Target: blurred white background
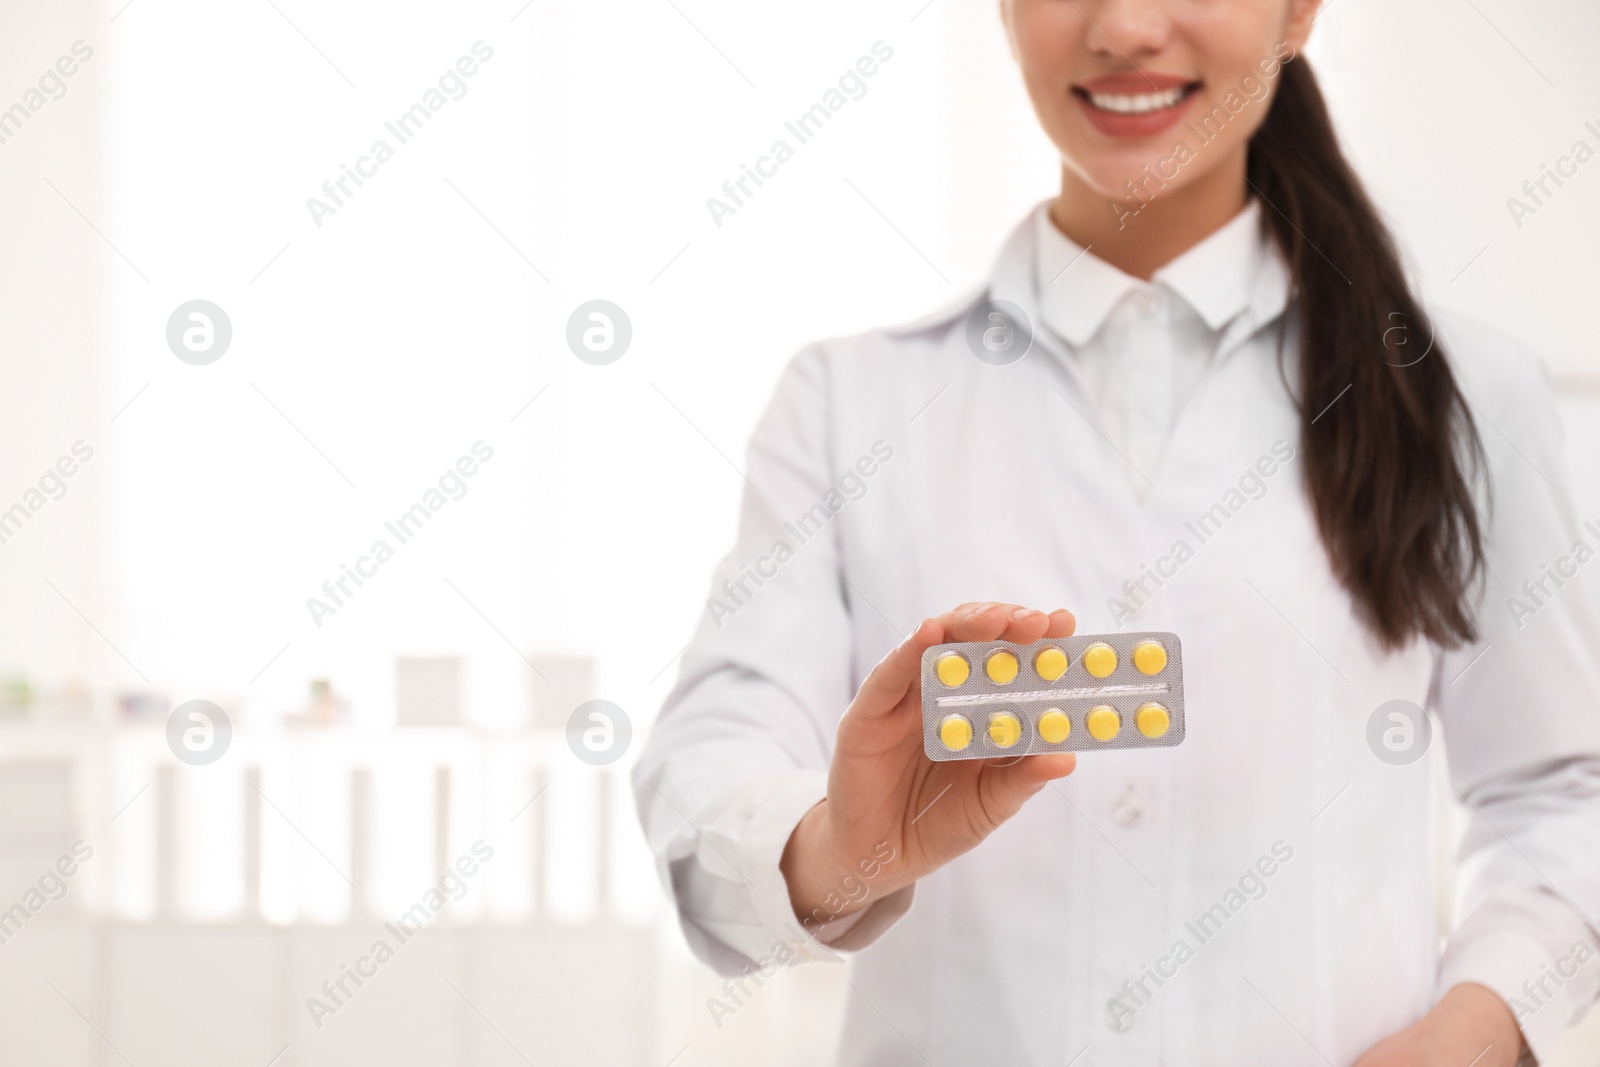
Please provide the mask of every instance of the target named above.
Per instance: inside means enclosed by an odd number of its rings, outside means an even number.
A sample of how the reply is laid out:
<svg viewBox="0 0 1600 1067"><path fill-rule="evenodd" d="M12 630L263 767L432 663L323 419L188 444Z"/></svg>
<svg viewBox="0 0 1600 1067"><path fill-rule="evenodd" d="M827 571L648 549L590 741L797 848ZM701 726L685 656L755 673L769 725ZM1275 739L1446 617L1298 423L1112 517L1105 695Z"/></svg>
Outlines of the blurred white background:
<svg viewBox="0 0 1600 1067"><path fill-rule="evenodd" d="M1008 226L1053 189L1056 169L1010 64L992 0L823 1L797 8L706 0L371 2L115 0L109 3L0 5L0 106L26 112L0 125L0 510L12 507L80 440L93 456L0 545L0 910L80 838L95 850L54 901L0 946L0 1062L110 1064L812 1063L826 1059L842 983L828 967L785 974L719 1028L704 1005L720 984L688 957L653 880L623 783L632 753L601 769L573 758L562 731L580 701L604 697L626 710L637 742L669 686L736 516L741 448L784 362L804 341L921 315L979 281ZM1600 518L1600 350L1589 317L1600 281L1600 162L1587 165L1519 227L1505 202L1580 138L1600 147L1600 9L1585 0L1333 0L1311 49L1347 141L1428 293L1535 342L1561 388L1582 518ZM496 855L417 940L318 1028L305 1004L481 839ZM893 53L855 98L720 227L705 205L879 41ZM334 614L315 620L306 603L359 558L478 441L494 458ZM209 767L177 762L163 738L167 712L192 698L215 701L235 725L231 751ZM573 309L597 297L624 307L634 330L625 358L598 368L574 359L563 338ZM194 298L216 302L232 320L232 346L212 365L180 363L165 343L168 316ZM319 223L306 204L382 138L395 153ZM406 144L387 130L466 55L477 64ZM75 72L28 98L61 57L77 55ZM1592 1062L1600 1038L1573 1035L1569 1063Z"/></svg>

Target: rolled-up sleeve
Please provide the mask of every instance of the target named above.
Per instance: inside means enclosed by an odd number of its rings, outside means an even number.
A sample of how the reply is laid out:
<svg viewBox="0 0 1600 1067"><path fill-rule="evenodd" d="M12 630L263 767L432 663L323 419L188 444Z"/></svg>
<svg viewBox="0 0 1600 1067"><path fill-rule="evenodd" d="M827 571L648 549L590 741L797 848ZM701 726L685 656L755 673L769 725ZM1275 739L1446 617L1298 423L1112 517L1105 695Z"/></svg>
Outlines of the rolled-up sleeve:
<svg viewBox="0 0 1600 1067"><path fill-rule="evenodd" d="M775 959L822 957L869 941L910 906L910 886L821 929L797 921L778 865L789 836L805 812L824 798L837 722L852 697L850 617L842 589L837 533L827 504L839 472L859 454L830 455L827 365L822 349L810 348L793 359L747 449L745 491L736 546L717 568L704 615L633 775L634 790L645 833L691 949L719 971L731 975Z"/></svg>
<svg viewBox="0 0 1600 1067"><path fill-rule="evenodd" d="M1488 987L1509 1003L1533 1056L1544 1060L1563 1031L1586 1012L1600 994L1600 959L1594 927L1600 919L1600 625L1594 595L1600 575L1600 515L1583 522L1572 510L1558 417L1542 366L1530 353L1462 380L1488 457L1490 500L1485 584L1477 643L1439 656L1433 699L1443 727L1451 785L1467 819L1458 857L1458 922L1442 956L1440 989L1471 981Z"/></svg>

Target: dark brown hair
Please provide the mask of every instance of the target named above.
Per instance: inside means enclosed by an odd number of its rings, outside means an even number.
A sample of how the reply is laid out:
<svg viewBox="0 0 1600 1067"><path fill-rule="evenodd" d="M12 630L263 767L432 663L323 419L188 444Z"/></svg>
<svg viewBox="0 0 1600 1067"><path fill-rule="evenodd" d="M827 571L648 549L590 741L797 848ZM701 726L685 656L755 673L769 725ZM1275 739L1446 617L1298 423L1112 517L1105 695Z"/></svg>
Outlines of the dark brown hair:
<svg viewBox="0 0 1600 1067"><path fill-rule="evenodd" d="M1298 327L1302 336L1296 389L1305 480L1317 526L1334 571L1352 596L1360 614L1383 647L1395 648L1418 636L1449 648L1475 638L1473 598L1483 571L1483 531L1472 491L1484 458L1466 401L1423 311L1410 290L1393 241L1339 147L1321 91L1303 58L1285 63L1275 99L1249 147L1247 179L1263 203L1263 218L1291 266Z"/></svg>

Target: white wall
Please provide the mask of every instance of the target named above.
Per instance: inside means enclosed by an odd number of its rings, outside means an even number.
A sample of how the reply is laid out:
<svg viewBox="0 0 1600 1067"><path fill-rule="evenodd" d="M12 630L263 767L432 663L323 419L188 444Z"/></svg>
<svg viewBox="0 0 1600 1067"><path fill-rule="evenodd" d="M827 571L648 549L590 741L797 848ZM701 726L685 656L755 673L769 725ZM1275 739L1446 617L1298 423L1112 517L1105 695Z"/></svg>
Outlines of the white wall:
<svg viewBox="0 0 1600 1067"><path fill-rule="evenodd" d="M1592 62L1592 44L1600 35L1600 6L1578 0L1530 5L1501 0L1413 0L1402 5L1365 0L1335 0L1318 21L1311 54L1326 84L1348 150L1393 223L1430 294L1449 305L1467 310L1539 346L1561 382L1592 387L1600 382L1600 343L1589 320L1600 271L1592 243L1600 228L1600 156L1581 167L1532 214L1514 221L1507 199L1526 198L1521 186L1558 162L1581 139L1600 155L1600 70Z"/></svg>
<svg viewBox="0 0 1600 1067"><path fill-rule="evenodd" d="M106 226L103 111L111 74L100 25L91 12L76 5L6 5L0 19L0 109L11 109L81 39L97 51L62 84L66 92L55 100L40 92L41 108L0 144L0 203L5 205L0 244L0 452L0 511L25 501L27 492L81 439L95 455L67 481L65 495L42 504L0 547L0 677L23 674L55 694L65 685L100 689L114 674L104 646L77 613L102 620L108 615L102 533L109 460L118 431L105 404L102 348L105 290L99 268L109 251L93 225Z"/></svg>

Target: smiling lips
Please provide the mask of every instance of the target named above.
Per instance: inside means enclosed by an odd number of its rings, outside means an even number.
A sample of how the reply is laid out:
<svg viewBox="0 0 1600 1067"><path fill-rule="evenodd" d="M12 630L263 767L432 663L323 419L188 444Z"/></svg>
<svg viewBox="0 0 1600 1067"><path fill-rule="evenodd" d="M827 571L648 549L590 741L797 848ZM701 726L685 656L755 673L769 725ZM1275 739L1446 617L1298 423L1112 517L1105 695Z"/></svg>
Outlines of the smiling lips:
<svg viewBox="0 0 1600 1067"><path fill-rule="evenodd" d="M1187 102L1201 84L1196 80L1170 75L1134 71L1095 77L1073 86L1072 91L1089 120L1101 133L1118 138L1134 138L1150 136L1176 124L1187 109Z"/></svg>

